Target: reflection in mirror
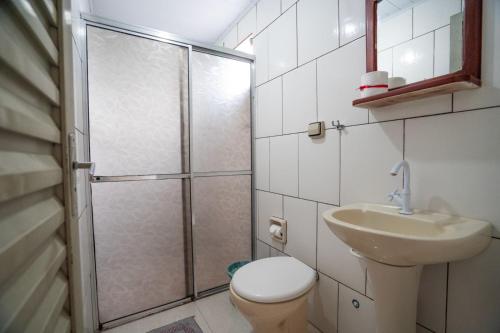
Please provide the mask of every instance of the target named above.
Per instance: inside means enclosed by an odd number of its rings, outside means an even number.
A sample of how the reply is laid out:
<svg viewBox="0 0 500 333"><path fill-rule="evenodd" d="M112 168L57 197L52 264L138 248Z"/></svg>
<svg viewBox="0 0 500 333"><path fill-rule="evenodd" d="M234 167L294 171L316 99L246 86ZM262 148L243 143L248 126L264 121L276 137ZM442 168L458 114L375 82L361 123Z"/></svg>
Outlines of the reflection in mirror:
<svg viewBox="0 0 500 333"><path fill-rule="evenodd" d="M387 71L390 77L405 77L407 84L455 72L462 69L462 52L463 0L380 0L377 5L377 69Z"/></svg>

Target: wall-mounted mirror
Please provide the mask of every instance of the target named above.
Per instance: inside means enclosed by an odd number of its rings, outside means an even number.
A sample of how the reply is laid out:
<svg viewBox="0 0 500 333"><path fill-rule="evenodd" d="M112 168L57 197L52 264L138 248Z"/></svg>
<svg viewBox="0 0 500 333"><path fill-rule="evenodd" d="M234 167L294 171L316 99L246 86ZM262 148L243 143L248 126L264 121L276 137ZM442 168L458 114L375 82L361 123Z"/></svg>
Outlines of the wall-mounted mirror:
<svg viewBox="0 0 500 333"><path fill-rule="evenodd" d="M405 85L392 89L388 92L353 101L353 105L363 107L383 106L424 96L478 87L480 83L481 35L481 22L482 0L366 0L367 48L367 72L379 70L388 72L390 77L403 77L406 81Z"/></svg>

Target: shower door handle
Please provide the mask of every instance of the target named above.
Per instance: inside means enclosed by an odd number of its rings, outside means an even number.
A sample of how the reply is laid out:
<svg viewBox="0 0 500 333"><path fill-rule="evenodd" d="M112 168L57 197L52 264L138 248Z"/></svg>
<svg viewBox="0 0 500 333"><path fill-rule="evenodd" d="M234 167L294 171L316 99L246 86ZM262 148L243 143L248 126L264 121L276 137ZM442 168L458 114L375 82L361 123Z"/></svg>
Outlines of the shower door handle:
<svg viewBox="0 0 500 333"><path fill-rule="evenodd" d="M95 172L95 163L93 162L84 162L74 161L72 166L74 170L79 169L87 169L89 170L89 174L92 178L94 176Z"/></svg>
<svg viewBox="0 0 500 333"><path fill-rule="evenodd" d="M75 133L68 133L68 169L72 169L70 170L71 204L71 215L75 221L78 221L78 215L77 180L77 170L82 169L88 169L90 179L94 179L95 166L94 162L87 161L83 162L77 161L77 150L75 137Z"/></svg>

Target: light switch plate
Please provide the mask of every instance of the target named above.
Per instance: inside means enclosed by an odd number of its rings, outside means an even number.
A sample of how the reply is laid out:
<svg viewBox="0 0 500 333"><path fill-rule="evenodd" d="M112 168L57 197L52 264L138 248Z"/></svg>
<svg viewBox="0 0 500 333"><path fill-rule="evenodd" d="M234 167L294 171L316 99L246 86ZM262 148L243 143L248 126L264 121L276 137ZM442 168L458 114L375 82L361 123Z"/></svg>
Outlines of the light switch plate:
<svg viewBox="0 0 500 333"><path fill-rule="evenodd" d="M308 126L308 136L312 138L319 138L323 136L324 136L325 126L323 121L318 122L310 123Z"/></svg>

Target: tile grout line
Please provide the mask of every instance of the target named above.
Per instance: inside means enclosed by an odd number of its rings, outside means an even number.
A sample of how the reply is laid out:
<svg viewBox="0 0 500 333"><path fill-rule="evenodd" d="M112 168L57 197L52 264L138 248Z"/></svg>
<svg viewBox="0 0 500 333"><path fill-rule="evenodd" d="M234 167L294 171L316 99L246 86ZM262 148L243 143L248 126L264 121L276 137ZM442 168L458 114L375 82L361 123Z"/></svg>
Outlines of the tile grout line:
<svg viewBox="0 0 500 333"><path fill-rule="evenodd" d="M319 332L321 333L325 333L317 327L313 322L308 319L307 318L307 323Z"/></svg>
<svg viewBox="0 0 500 333"><path fill-rule="evenodd" d="M316 73L315 82L316 86L315 87L316 97L315 101L316 121L319 121L319 113L318 88L318 61L315 61L315 65ZM325 127L326 129L326 126Z"/></svg>
<svg viewBox="0 0 500 333"><path fill-rule="evenodd" d="M341 44L340 40L341 38L340 27L340 0L338 0L336 1L337 5L337 22L338 40L338 47L339 49ZM366 36L366 32L365 30L365 34Z"/></svg>
<svg viewBox="0 0 500 333"><path fill-rule="evenodd" d="M338 148L339 146L338 158L339 164L338 177L338 206L341 206L341 193L342 177L341 179L342 173L341 174L342 166L342 131L339 131L338 135L339 137L339 141Z"/></svg>
<svg viewBox="0 0 500 333"><path fill-rule="evenodd" d="M421 327L432 333L436 333L435 331L429 328L424 325L421 324L417 322L416 325Z"/></svg>
<svg viewBox="0 0 500 333"><path fill-rule="evenodd" d="M282 194L281 198L282 204L282 216L281 216L284 220L285 218L285 204L284 202L285 198ZM284 252L285 250L285 245L283 244L281 244L281 252ZM287 232L288 234L288 231Z"/></svg>
<svg viewBox="0 0 500 333"><path fill-rule="evenodd" d="M281 135L285 134L284 133L284 79L282 75L281 77Z"/></svg>
<svg viewBox="0 0 500 333"><path fill-rule="evenodd" d="M367 268L366 267L364 274L365 272L364 276L365 274L365 288L364 295L367 296L367 288L368 282L367 284L368 278Z"/></svg>
<svg viewBox="0 0 500 333"><path fill-rule="evenodd" d="M295 16L296 22L295 26L296 30L295 32L296 52L296 68L294 69L298 69L299 65L299 56L298 58L299 53L299 49L298 44L299 46L298 29L298 4L297 6L298 1L292 6L295 6L296 18ZM292 7L291 5L290 9Z"/></svg>
<svg viewBox="0 0 500 333"><path fill-rule="evenodd" d="M336 331L339 332L339 322L340 318L339 314L340 304L340 284L337 280L337 301L336 322Z"/></svg>
<svg viewBox="0 0 500 333"><path fill-rule="evenodd" d="M448 261L447 265L446 276L446 289L445 308L445 315L444 313L445 319L444 317L445 321L444 333L447 333L448 316L448 312L449 294L449 282L450 276L449 272L450 268L450 264Z"/></svg>
<svg viewBox="0 0 500 333"><path fill-rule="evenodd" d="M339 207L339 205L331 203L324 202L315 200L287 194L270 191L265 190L261 189L256 189L257 191L264 192L268 193L282 196L291 198L298 199L311 202L315 202L319 204L329 205L330 206Z"/></svg>
<svg viewBox="0 0 500 333"><path fill-rule="evenodd" d="M405 159L406 151L406 119L403 119L403 129L402 127L403 132L402 134L403 140L402 145L403 143L403 149L402 153L403 155L403 159Z"/></svg>
<svg viewBox="0 0 500 333"><path fill-rule="evenodd" d="M403 119L402 122L402 136L403 141L402 143L403 147L402 155L402 159L405 160L406 154L406 119ZM404 177L401 177L401 187L404 188ZM403 172L404 174L404 171Z"/></svg>
<svg viewBox="0 0 500 333"><path fill-rule="evenodd" d="M318 270L318 240L319 216L319 204L320 203L316 202L316 243L315 241L316 249L316 260L315 267L316 273ZM319 279L319 274L318 277Z"/></svg>
<svg viewBox="0 0 500 333"><path fill-rule="evenodd" d="M296 135L297 139L297 144L296 149L297 147L297 196L300 196L300 154L299 135Z"/></svg>
<svg viewBox="0 0 500 333"><path fill-rule="evenodd" d="M267 138L268 144L268 182L267 186L269 191L270 191L271 177L271 139L269 138Z"/></svg>
<svg viewBox="0 0 500 333"><path fill-rule="evenodd" d="M432 67L433 77L436 77L436 57L436 35L435 31L436 30L432 31L433 43L433 54L432 60L433 64Z"/></svg>
<svg viewBox="0 0 500 333"><path fill-rule="evenodd" d="M414 7L411 7L411 35L413 40L415 38L414 34L415 36L414 29Z"/></svg>

